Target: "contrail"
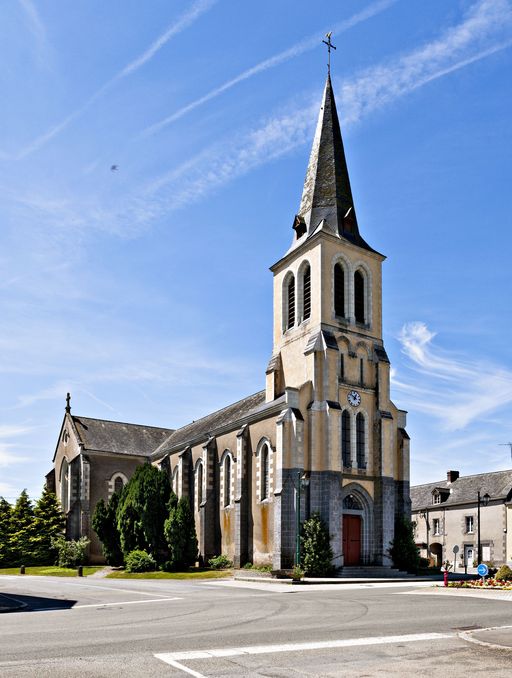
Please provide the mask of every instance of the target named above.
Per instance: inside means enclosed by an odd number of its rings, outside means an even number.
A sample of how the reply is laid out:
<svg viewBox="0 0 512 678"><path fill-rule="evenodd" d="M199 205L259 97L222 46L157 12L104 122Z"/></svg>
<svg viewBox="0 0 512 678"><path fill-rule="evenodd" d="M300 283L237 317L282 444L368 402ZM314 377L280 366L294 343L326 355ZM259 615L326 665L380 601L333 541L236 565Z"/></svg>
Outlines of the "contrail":
<svg viewBox="0 0 512 678"><path fill-rule="evenodd" d="M146 128L141 132L141 136L148 136L158 131L209 101L242 82L261 72L265 71L317 47L319 43L319 35L325 34L324 30L302 40L291 47L263 61L248 69L201 97L188 104L169 116ZM330 28L335 33L341 33L383 11L399 0L379 0L360 12Z"/></svg>

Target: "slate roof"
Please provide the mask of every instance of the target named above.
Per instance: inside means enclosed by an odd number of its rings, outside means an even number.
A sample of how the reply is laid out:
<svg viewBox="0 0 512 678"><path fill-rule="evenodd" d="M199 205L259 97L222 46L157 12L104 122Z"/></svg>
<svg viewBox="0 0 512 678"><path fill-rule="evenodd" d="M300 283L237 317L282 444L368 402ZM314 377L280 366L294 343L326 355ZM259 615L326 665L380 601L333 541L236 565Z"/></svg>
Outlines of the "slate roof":
<svg viewBox="0 0 512 678"><path fill-rule="evenodd" d="M97 419L72 415L72 418L85 449L92 450L110 452L118 454L149 456L169 435L173 433L173 429L169 429Z"/></svg>
<svg viewBox="0 0 512 678"><path fill-rule="evenodd" d="M182 427L173 432L168 438L155 452L154 456L167 454L181 445L185 446L195 441L206 440L218 430L240 421L245 417L260 410L265 411L265 391L263 390ZM281 402L283 397L268 404L273 407L277 402Z"/></svg>
<svg viewBox="0 0 512 678"><path fill-rule="evenodd" d="M477 492L480 491L481 495L490 494L491 500L495 499L508 500L512 499L512 470L507 470L460 477L451 484L446 480L411 487L410 491L413 511L425 508L436 508L464 503L477 503ZM436 488L440 490L451 490L447 499L439 504L433 504L432 491Z"/></svg>
<svg viewBox="0 0 512 678"><path fill-rule="evenodd" d="M373 251L361 236L359 232L340 127L330 75L328 75L306 175L299 211L297 216L306 225L309 235L312 235L319 224L324 219L335 232L357 245L368 250Z"/></svg>

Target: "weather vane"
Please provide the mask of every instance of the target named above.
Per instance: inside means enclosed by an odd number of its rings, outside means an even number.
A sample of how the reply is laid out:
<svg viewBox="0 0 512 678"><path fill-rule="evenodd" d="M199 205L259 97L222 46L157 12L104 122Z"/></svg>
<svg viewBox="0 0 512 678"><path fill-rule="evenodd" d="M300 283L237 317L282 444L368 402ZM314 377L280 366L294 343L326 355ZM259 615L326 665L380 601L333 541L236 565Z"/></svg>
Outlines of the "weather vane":
<svg viewBox="0 0 512 678"><path fill-rule="evenodd" d="M331 31L326 34L326 36L327 40L322 40L323 43L327 45L328 51L328 73L330 76L330 61L331 49L332 49L336 50L336 46L334 46L331 42L332 31Z"/></svg>

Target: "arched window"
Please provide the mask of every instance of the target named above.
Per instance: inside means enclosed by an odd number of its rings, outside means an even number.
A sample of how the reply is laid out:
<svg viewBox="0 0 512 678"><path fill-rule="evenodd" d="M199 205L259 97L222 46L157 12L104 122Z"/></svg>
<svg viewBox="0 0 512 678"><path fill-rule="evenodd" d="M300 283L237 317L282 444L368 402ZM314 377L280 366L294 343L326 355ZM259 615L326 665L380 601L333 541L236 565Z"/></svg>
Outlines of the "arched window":
<svg viewBox="0 0 512 678"><path fill-rule="evenodd" d="M335 315L341 317L345 317L345 274L343 266L339 263L336 263L334 267L334 307Z"/></svg>
<svg viewBox="0 0 512 678"><path fill-rule="evenodd" d="M357 270L354 275L354 310L356 323L357 322L364 324L366 322L365 313L365 280L363 274L360 270Z"/></svg>
<svg viewBox="0 0 512 678"><path fill-rule="evenodd" d="M224 462L224 507L229 506L231 502L231 456L228 454L226 454Z"/></svg>
<svg viewBox="0 0 512 678"><path fill-rule="evenodd" d="M288 279L286 294L287 292L287 316L286 329L292 328L295 324L295 279L293 275Z"/></svg>
<svg viewBox="0 0 512 678"><path fill-rule="evenodd" d="M342 414L342 462L344 467L351 467L351 420L350 413L345 409Z"/></svg>
<svg viewBox="0 0 512 678"><path fill-rule="evenodd" d="M356 417L356 445L357 467L360 469L365 469L367 465L366 462L366 443L365 420L363 413L358 413Z"/></svg>
<svg viewBox="0 0 512 678"><path fill-rule="evenodd" d="M65 513L69 510L69 466L67 461L64 457L61 467L60 474L60 498L62 510Z"/></svg>
<svg viewBox="0 0 512 678"><path fill-rule="evenodd" d="M270 468L270 458L268 444L265 443L262 447L260 453L261 477L261 500L268 499L269 494Z"/></svg>
<svg viewBox="0 0 512 678"><path fill-rule="evenodd" d="M121 492L122 488L123 490L124 484L123 479L119 476L117 476L114 483L114 492L116 493Z"/></svg>
<svg viewBox="0 0 512 678"><path fill-rule="evenodd" d="M302 280L303 290L303 320L309 319L311 315L311 270L309 264L304 268Z"/></svg>
<svg viewBox="0 0 512 678"><path fill-rule="evenodd" d="M171 484L172 490L177 497L178 495L178 466L176 466L172 474L171 479Z"/></svg>
<svg viewBox="0 0 512 678"><path fill-rule="evenodd" d="M197 499L197 510L199 510L201 505L203 501L203 462L198 462L196 469L196 477Z"/></svg>

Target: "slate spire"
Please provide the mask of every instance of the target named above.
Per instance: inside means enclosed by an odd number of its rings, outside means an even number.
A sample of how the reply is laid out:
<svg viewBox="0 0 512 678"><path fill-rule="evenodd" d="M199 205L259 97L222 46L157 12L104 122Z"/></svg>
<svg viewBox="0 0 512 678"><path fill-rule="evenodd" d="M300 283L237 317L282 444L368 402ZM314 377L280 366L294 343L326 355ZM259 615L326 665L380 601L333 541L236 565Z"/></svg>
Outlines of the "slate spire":
<svg viewBox="0 0 512 678"><path fill-rule="evenodd" d="M308 166L299 210L294 226L298 237L305 233L312 234L323 220L331 231L363 247L368 248L364 240L360 237L358 227L340 128L332 86L330 73L326 81L323 98Z"/></svg>

